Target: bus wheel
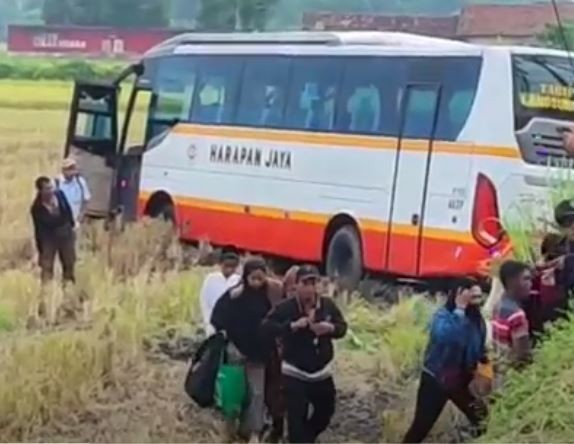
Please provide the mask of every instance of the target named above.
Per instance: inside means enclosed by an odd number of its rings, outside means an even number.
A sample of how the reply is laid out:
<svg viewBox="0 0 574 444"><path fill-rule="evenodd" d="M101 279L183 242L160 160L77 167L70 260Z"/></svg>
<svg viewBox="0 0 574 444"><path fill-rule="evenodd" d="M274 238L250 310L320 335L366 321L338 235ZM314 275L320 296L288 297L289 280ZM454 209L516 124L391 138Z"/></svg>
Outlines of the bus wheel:
<svg viewBox="0 0 574 444"><path fill-rule="evenodd" d="M351 225L345 225L335 232L335 234L330 239L325 260L326 264L326 272L329 277L337 280L338 284L343 288L349 290L355 290L360 282L363 275L363 266L361 240L357 229Z"/></svg>

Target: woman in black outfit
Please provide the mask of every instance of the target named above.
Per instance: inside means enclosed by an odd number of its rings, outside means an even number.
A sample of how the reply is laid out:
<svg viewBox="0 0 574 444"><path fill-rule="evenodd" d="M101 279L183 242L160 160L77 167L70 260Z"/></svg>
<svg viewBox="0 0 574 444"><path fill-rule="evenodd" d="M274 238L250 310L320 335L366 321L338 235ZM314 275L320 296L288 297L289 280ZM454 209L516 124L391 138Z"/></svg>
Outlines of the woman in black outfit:
<svg viewBox="0 0 574 444"><path fill-rule="evenodd" d="M272 341L265 339L261 332L261 325L263 320L272 307L269 295L269 284L265 261L258 259L253 259L246 262L243 269L242 279L239 285L228 290L217 302L212 313L211 323L217 331L224 331L229 342L228 355L232 361L244 363L248 382L249 403L242 416L239 433L242 437L254 441L258 440L263 429L265 409L265 368L270 356Z"/></svg>

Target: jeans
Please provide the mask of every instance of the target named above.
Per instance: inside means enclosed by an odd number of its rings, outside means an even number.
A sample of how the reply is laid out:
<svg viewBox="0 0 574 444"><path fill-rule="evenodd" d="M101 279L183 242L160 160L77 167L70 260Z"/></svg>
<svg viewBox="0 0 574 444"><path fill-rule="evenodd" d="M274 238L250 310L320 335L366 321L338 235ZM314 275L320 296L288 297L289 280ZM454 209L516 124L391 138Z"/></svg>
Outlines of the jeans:
<svg viewBox="0 0 574 444"><path fill-rule="evenodd" d="M482 421L486 418L487 414L486 405L480 400L474 397L470 392L467 385L456 390L446 391L433 376L426 372L422 372L420 384L418 392L414 420L403 440L404 443L420 443L425 439L439 417L448 401L452 401L467 417L472 425L476 427L479 434Z"/></svg>
<svg viewBox="0 0 574 444"><path fill-rule="evenodd" d="M320 434L326 430L330 423L335 411L335 406L336 392L333 379L329 378L324 380L313 382L304 381L284 375L285 399L286 403L288 435L290 443L314 443ZM310 416L310 406L313 410Z"/></svg>

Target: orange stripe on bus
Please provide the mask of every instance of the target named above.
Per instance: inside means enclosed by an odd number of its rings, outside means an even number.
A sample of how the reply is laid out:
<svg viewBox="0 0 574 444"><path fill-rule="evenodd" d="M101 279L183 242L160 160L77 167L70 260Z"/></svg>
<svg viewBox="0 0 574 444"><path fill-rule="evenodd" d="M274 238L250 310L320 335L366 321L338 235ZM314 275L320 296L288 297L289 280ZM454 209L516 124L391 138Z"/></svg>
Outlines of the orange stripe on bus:
<svg viewBox="0 0 574 444"><path fill-rule="evenodd" d="M369 136L281 130L262 129L222 126L208 126L189 124L179 124L172 129L175 134L200 136L258 140L271 142L316 145L332 147L341 147L392 150L396 149L398 139L381 136ZM520 155L517 149L510 147L482 146L468 143L435 141L433 147L433 153L475 155L513 159L519 159ZM428 142L424 140L404 139L402 143L402 149L411 152L427 152Z"/></svg>
<svg viewBox="0 0 574 444"><path fill-rule="evenodd" d="M238 204L190 197L172 196L177 206L184 206L207 210L218 211L230 213L246 213L256 217L261 217L275 219L284 219L320 225L327 225L332 215L317 213L285 210L271 207ZM424 238L444 240L469 244L475 244L476 242L470 233L440 228L424 227L422 233ZM365 218L358 218L360 229L378 233L387 233L389 229L389 224L383 221ZM392 228L393 234L416 237L419 233L419 227L407 224L393 223ZM141 191L139 198L144 204L150 198L152 193Z"/></svg>

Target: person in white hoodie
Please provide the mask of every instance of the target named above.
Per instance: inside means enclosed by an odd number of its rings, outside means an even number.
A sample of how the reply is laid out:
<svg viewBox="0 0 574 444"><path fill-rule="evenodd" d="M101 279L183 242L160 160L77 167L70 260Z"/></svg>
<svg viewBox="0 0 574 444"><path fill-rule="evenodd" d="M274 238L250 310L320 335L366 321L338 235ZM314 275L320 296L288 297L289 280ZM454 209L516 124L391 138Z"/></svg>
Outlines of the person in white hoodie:
<svg viewBox="0 0 574 444"><path fill-rule="evenodd" d="M239 284L241 277L238 271L240 260L237 252L230 249L225 249L222 253L220 261L220 269L207 275L203 283L200 295L200 302L204 327L207 336L214 334L215 330L211 323L211 317L213 309L220 297L224 295L229 289Z"/></svg>

